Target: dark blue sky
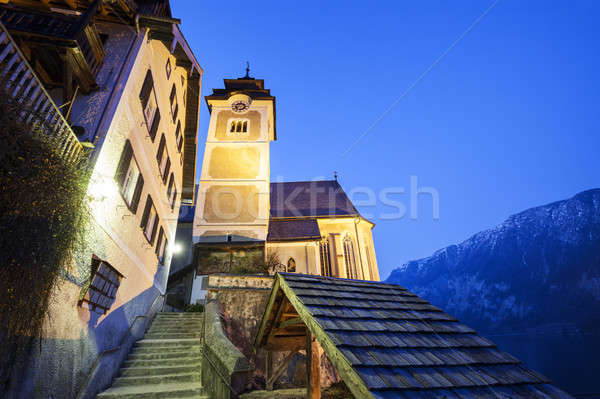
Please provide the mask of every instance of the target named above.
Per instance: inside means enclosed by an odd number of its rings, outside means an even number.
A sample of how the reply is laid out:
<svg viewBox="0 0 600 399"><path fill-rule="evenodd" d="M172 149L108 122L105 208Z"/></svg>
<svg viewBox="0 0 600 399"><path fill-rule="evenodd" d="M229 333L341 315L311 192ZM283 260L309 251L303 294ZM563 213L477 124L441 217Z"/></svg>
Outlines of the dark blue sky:
<svg viewBox="0 0 600 399"><path fill-rule="evenodd" d="M377 194L385 188L404 187L407 194L394 196L409 208L410 175L417 176L419 185L437 188L440 200L440 220L432 220L431 201L427 196L420 196L418 219L381 220L380 214L395 211L380 203L375 207L359 207L364 214L373 214L375 245L382 279L403 262L423 257L503 221L508 215L539 205L566 198L582 190L600 187L600 75L600 23L600 1L501 1L344 157L343 153L494 2L490 1L400 1L356 2L340 1L264 2L171 0L174 15L182 20L182 29L205 72L203 82L203 96L223 85L222 79L242 77L246 60L251 61L251 76L262 78L277 98L277 141L271 145L271 178L292 181L328 177L338 170L343 188L368 187ZM201 161L209 116L203 101L199 135L199 165Z"/></svg>

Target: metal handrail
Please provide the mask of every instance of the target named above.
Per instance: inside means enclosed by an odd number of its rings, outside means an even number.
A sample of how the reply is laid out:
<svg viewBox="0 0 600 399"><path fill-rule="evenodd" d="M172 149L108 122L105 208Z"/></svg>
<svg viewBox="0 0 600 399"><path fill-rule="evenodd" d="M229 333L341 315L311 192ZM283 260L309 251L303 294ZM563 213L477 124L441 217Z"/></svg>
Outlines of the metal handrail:
<svg viewBox="0 0 600 399"><path fill-rule="evenodd" d="M130 335L131 331L137 320L148 317L154 306L159 298L165 298L166 294L161 294L156 297L152 303L148 311L143 315L137 315L133 320L130 325L128 329L119 343L116 347L102 351L96 358L93 364L86 375L86 379L79 390L76 396L77 399L81 398L85 393L85 389L87 386L91 377L96 369L100 363L100 361L106 354L115 352L120 350L125 341ZM163 309L164 307L164 300L163 302Z"/></svg>

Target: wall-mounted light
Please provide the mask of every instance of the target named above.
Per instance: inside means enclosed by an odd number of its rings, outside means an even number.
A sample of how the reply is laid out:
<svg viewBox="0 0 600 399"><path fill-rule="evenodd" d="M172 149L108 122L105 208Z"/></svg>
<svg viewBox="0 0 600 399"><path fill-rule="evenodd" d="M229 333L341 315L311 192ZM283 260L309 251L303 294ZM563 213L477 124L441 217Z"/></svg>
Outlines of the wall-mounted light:
<svg viewBox="0 0 600 399"><path fill-rule="evenodd" d="M116 182L112 178L104 176L100 176L90 182L88 189L88 194L93 201L102 201L117 191L118 189Z"/></svg>
<svg viewBox="0 0 600 399"><path fill-rule="evenodd" d="M183 245L179 243L175 243L173 246L172 250L173 254L178 254L182 252L183 250Z"/></svg>

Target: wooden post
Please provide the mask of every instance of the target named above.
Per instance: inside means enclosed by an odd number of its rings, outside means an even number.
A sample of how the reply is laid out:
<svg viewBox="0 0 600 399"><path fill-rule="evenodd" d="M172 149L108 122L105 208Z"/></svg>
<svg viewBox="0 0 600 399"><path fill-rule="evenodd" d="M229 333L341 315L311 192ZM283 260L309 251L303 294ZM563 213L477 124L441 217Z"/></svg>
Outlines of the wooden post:
<svg viewBox="0 0 600 399"><path fill-rule="evenodd" d="M271 378L273 373L272 366L273 361L272 358L272 352L271 350L267 350L266 361L266 382L267 380L266 390L270 390L269 391L273 389L273 385L269 386L268 382Z"/></svg>
<svg viewBox="0 0 600 399"><path fill-rule="evenodd" d="M321 395L320 388L320 356L318 346L309 330L307 328L306 341L306 355L307 377L307 399L320 399Z"/></svg>

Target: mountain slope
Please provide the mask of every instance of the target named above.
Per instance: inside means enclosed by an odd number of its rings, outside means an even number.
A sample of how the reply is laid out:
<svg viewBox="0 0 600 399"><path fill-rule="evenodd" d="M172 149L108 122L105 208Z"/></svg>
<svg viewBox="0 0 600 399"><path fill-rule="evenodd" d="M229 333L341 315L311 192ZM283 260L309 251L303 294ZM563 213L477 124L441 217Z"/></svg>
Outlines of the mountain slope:
<svg viewBox="0 0 600 399"><path fill-rule="evenodd" d="M482 332L518 332L529 331L550 332L558 329L563 332L600 330L600 188L582 192L569 199L530 209L510 217L499 226L476 234L461 244L449 246L424 259L409 262L394 270L386 281L402 285L433 303L472 327Z"/></svg>

